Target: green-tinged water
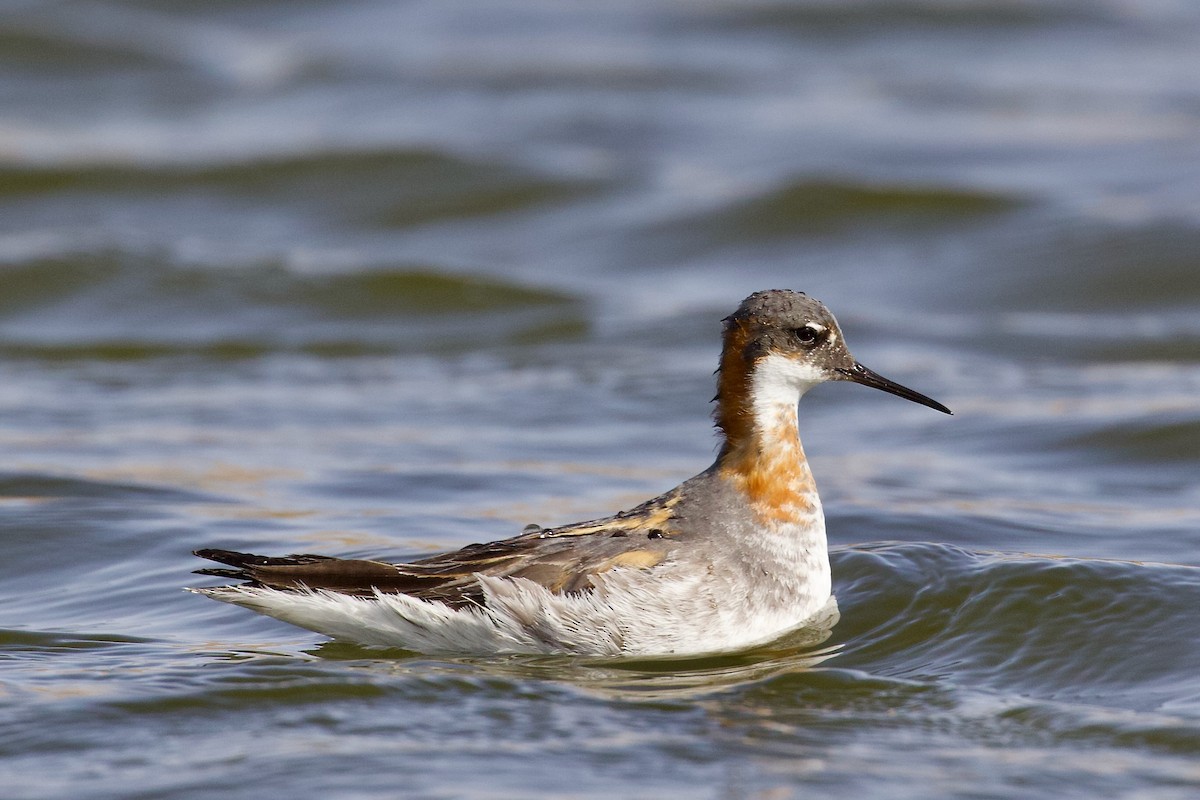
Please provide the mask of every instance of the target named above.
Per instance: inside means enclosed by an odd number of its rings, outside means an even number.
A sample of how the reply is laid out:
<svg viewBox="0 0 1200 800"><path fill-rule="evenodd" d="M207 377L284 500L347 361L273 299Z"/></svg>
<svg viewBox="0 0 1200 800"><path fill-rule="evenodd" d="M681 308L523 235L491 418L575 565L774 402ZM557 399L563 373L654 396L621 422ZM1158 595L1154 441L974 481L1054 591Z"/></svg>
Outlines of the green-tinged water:
<svg viewBox="0 0 1200 800"><path fill-rule="evenodd" d="M880 798L1193 798L1200 793L1200 8L1184 3L983 0L550 4L106 1L10 4L0 10L0 797L9 798ZM693 660L609 662L551 658L445 659L345 645L188 593L198 547L404 558L625 509L708 466L715 452L709 416L721 318L754 289L800 288L828 303L863 363L954 408L953 418L851 384L817 388L803 402L800 422L828 515L837 609L810 631L753 651Z"/></svg>

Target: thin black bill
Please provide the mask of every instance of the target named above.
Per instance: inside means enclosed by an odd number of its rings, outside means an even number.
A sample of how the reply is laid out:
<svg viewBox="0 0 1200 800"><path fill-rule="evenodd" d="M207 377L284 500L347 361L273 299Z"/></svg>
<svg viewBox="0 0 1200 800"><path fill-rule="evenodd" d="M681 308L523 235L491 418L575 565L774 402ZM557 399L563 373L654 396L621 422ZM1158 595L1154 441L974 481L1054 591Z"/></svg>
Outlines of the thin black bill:
<svg viewBox="0 0 1200 800"><path fill-rule="evenodd" d="M878 374L859 363L855 362L851 368L838 368L837 372L844 376L847 380L878 389L929 407L947 414L953 413L949 408L933 399L901 385Z"/></svg>

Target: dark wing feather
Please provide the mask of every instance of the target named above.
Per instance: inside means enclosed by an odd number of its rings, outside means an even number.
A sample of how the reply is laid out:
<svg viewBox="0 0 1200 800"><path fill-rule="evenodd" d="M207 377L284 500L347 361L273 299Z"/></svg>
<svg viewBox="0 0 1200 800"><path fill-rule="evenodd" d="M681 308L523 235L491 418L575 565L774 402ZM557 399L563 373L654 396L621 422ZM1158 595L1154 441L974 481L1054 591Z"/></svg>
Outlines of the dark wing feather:
<svg viewBox="0 0 1200 800"><path fill-rule="evenodd" d="M254 585L286 590L317 589L367 597L377 592L402 593L455 606L484 602L475 575L526 578L556 593L583 591L591 586L591 577L615 567L650 567L665 559L671 546L673 510L680 497L676 491L609 518L552 529L540 529L505 540L470 545L460 550L401 564L303 554L273 557L210 549L194 551L197 555L235 568L206 568L197 573L247 581Z"/></svg>

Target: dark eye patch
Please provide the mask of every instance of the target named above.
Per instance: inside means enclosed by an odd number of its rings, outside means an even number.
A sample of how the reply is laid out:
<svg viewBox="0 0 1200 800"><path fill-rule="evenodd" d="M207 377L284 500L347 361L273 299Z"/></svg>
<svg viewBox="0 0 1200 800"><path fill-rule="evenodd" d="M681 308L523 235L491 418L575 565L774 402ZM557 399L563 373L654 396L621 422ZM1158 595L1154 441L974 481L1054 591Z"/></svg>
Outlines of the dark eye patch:
<svg viewBox="0 0 1200 800"><path fill-rule="evenodd" d="M791 330L793 336L800 344L808 346L816 344L822 337L823 333L809 326L805 326Z"/></svg>

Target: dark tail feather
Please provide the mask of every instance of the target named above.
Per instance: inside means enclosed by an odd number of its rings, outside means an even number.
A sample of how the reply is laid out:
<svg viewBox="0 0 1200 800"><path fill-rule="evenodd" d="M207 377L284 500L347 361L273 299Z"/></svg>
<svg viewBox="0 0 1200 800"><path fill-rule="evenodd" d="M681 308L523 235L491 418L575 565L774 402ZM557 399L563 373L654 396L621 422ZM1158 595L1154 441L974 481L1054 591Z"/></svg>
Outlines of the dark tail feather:
<svg viewBox="0 0 1200 800"><path fill-rule="evenodd" d="M445 583L446 578L439 576L414 575L403 572L399 566L375 561L344 559L308 554L297 554L281 557L271 557L218 549L202 549L193 552L196 556L227 565L233 569L208 567L196 570L197 574L247 581L252 585L286 590L319 589L348 594L369 595L376 590L405 593Z"/></svg>
<svg viewBox="0 0 1200 800"><path fill-rule="evenodd" d="M331 557L311 554L293 554L282 557L272 557L219 549L200 549L192 553L197 556L202 558L242 569L257 566L295 566L333 560Z"/></svg>
<svg viewBox="0 0 1200 800"><path fill-rule="evenodd" d="M193 574L219 577L235 579L249 579L248 573L243 570L238 570L214 568L204 568L193 570Z"/></svg>

